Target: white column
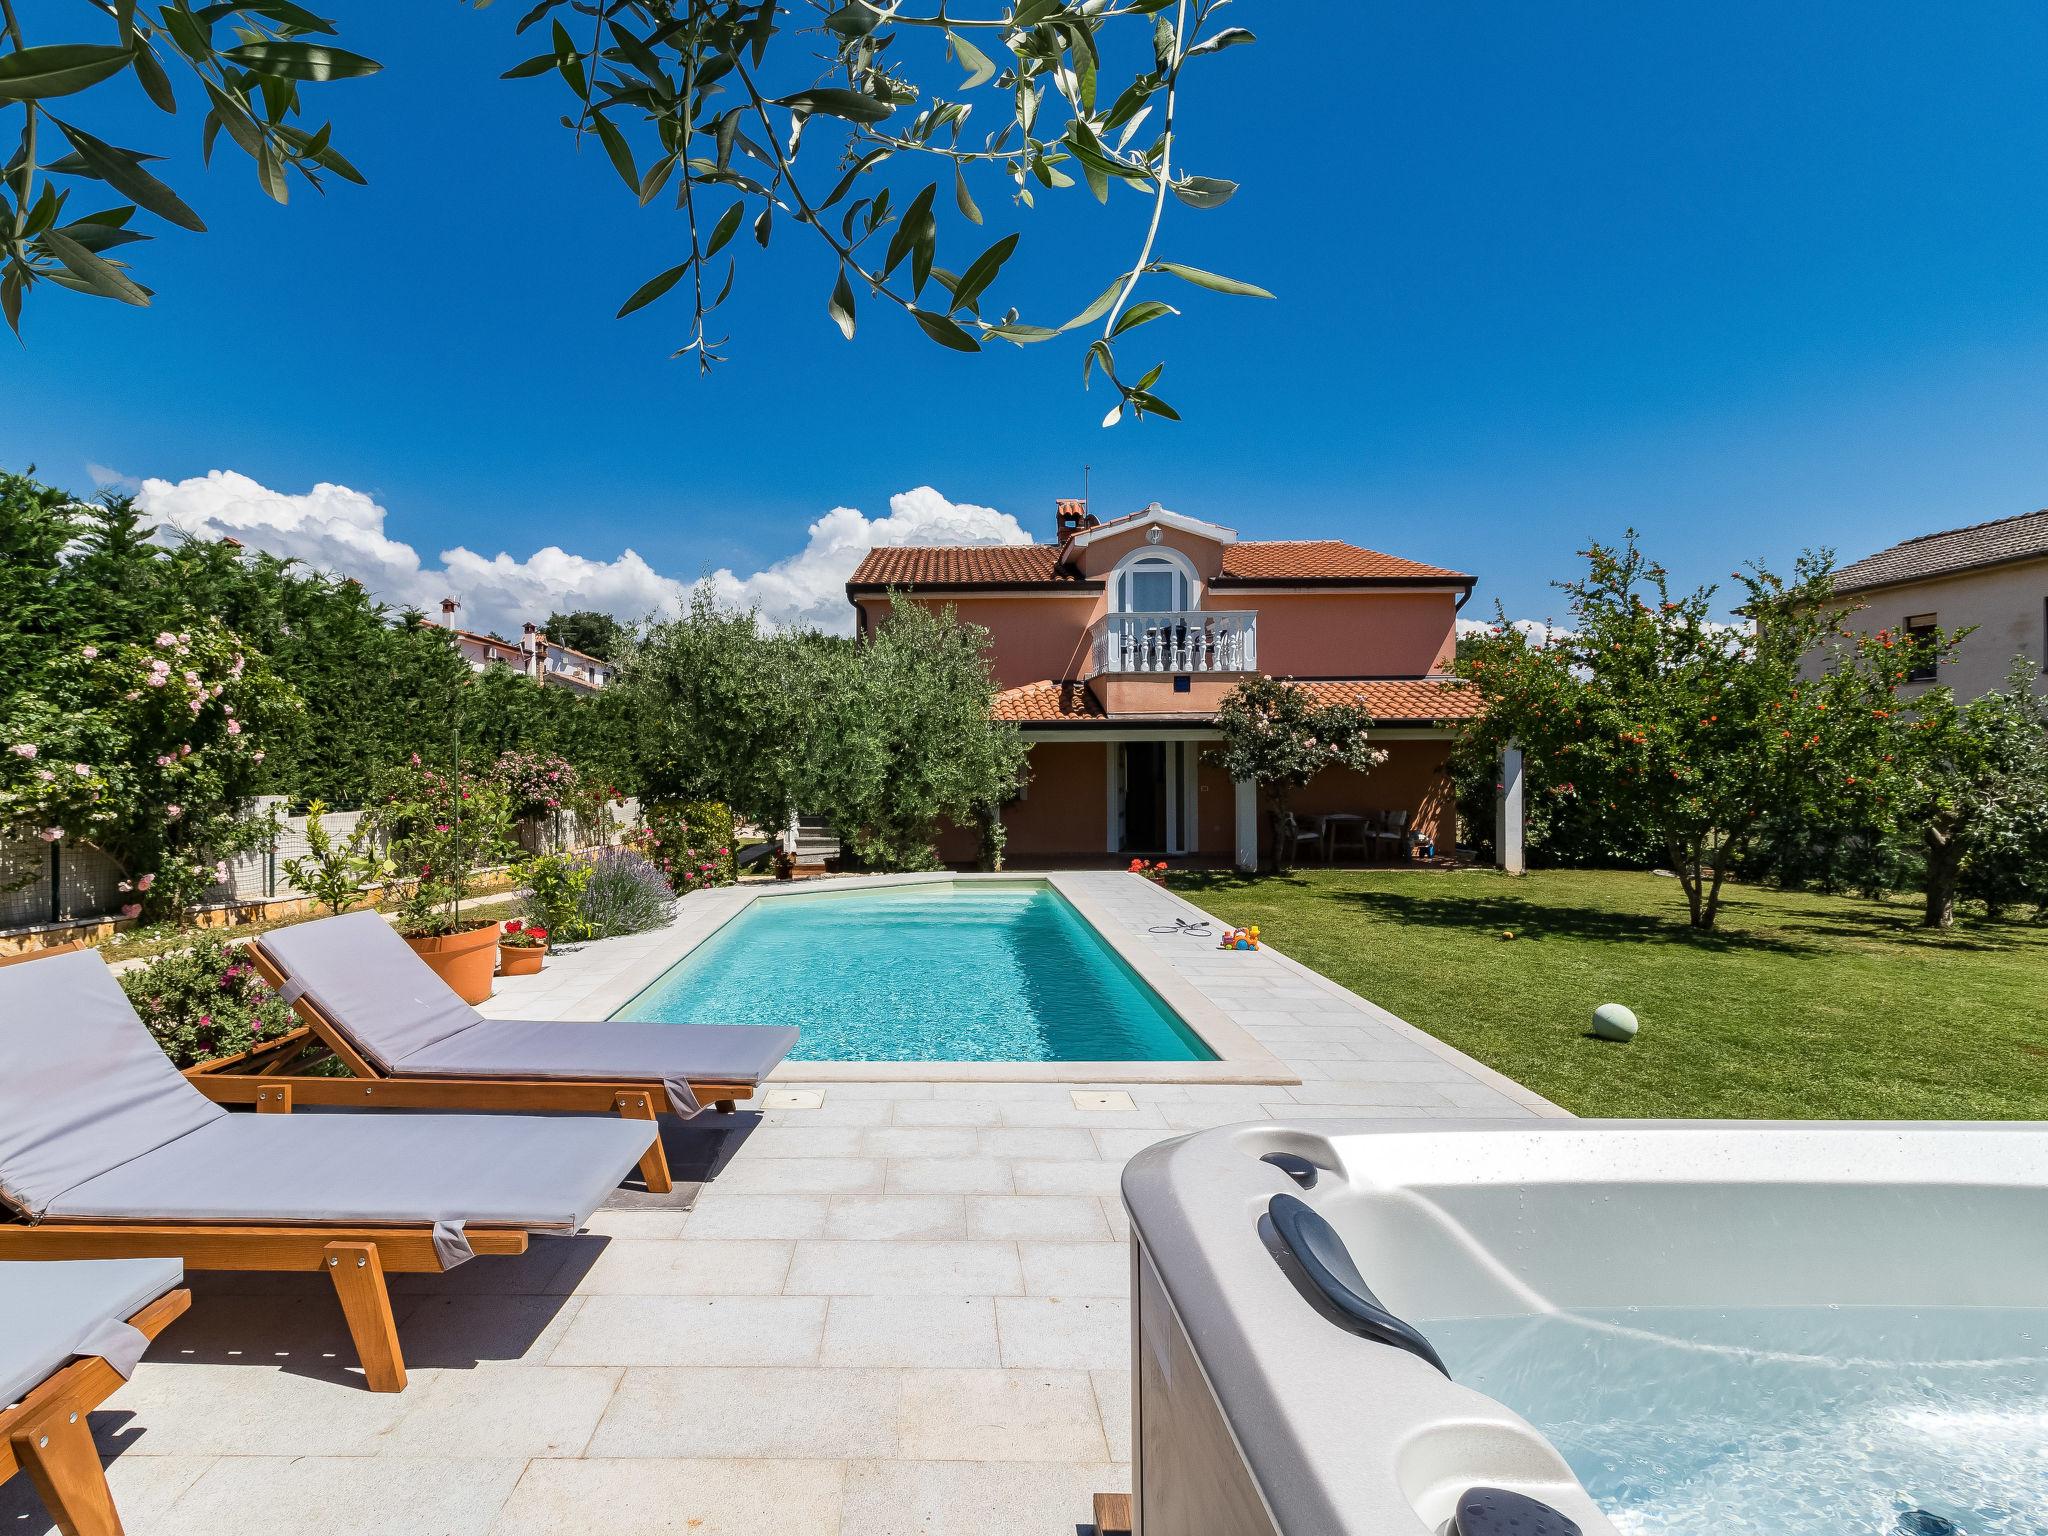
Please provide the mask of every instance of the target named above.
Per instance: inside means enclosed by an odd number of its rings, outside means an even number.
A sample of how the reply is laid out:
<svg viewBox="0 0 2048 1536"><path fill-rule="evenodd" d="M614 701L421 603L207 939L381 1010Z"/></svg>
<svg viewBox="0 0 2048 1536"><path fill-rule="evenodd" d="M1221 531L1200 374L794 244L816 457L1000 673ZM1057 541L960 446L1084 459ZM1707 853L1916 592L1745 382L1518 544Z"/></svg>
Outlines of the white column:
<svg viewBox="0 0 2048 1536"><path fill-rule="evenodd" d="M1250 780L1236 780L1235 785L1235 861L1237 869L1254 872L1258 866L1258 814L1256 785Z"/></svg>
<svg viewBox="0 0 2048 1536"><path fill-rule="evenodd" d="M1500 764L1500 788L1497 795L1495 841L1498 866L1505 872L1518 875L1525 871L1524 842L1524 789L1523 752L1517 744L1510 743L1503 752Z"/></svg>

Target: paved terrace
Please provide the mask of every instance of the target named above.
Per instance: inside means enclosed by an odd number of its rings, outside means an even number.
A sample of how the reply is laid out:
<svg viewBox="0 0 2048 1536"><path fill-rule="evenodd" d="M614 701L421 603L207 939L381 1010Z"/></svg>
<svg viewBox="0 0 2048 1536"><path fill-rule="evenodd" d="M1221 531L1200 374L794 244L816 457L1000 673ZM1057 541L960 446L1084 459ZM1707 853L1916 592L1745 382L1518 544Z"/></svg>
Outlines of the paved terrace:
<svg viewBox="0 0 2048 1536"><path fill-rule="evenodd" d="M1202 913L1134 876L1103 872L1061 877L1095 915L1283 1061L1299 1084L1108 1083L1113 1108L1084 1107L1090 1085L1069 1082L847 1081L788 1063L775 1098L823 1101L740 1116L729 1158L691 1210L602 1211L588 1237L537 1240L523 1260L479 1259L448 1275L393 1277L412 1386L395 1397L363 1392L324 1276L193 1276L195 1302L94 1422L133 1536L564 1533L790 1536L1071 1536L1097 1490L1128 1489L1130 1428L1126 1226L1117 1193L1122 1163L1153 1140L1252 1118L1395 1118L1562 1114L1552 1105L1271 950L1247 955L1148 930ZM542 976L502 981L492 1014L588 1018L724 918L748 893L693 894L670 929L554 956ZM48 1530L24 1477L0 1488L0 1536Z"/></svg>

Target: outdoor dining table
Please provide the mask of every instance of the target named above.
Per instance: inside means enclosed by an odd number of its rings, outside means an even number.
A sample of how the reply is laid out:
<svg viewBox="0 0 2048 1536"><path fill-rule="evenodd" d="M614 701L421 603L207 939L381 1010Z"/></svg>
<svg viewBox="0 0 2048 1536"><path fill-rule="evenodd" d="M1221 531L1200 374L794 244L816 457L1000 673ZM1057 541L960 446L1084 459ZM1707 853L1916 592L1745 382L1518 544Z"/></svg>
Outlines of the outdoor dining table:
<svg viewBox="0 0 2048 1536"><path fill-rule="evenodd" d="M1370 860L1372 840L1367 830L1368 819L1365 815L1354 813L1333 813L1324 815L1325 862L1334 862L1341 831L1347 828L1356 828L1360 856Z"/></svg>

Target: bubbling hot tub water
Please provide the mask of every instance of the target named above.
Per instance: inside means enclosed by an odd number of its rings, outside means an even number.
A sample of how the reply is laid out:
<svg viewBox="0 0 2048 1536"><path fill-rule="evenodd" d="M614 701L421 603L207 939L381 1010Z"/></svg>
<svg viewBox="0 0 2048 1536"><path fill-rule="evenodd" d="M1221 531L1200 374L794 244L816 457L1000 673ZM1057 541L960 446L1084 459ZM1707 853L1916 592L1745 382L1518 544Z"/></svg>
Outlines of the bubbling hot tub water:
<svg viewBox="0 0 2048 1536"><path fill-rule="evenodd" d="M1427 1332L1457 1381L1500 1401L1541 1429L1624 1536L2042 1536L2048 1520L2048 1310L2005 1308L1776 1307L1727 1309L1626 1308L1569 1315L1431 1321Z"/></svg>

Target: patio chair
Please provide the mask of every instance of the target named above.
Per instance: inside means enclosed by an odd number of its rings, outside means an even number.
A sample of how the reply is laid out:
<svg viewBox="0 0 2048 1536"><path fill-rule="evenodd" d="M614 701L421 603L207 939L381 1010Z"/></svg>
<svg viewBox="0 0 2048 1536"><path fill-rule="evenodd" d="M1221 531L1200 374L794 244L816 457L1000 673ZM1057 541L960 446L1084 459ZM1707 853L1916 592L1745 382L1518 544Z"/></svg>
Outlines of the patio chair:
<svg viewBox="0 0 2048 1536"><path fill-rule="evenodd" d="M1405 810L1382 812L1382 824L1372 833L1375 844L1384 851L1389 861L1399 858L1405 850L1407 839L1407 830L1411 813Z"/></svg>
<svg viewBox="0 0 2048 1536"><path fill-rule="evenodd" d="M333 1283L371 1390L399 1391L406 1379L384 1274L446 1271L480 1254L522 1254L531 1234L576 1232L647 1150L656 1127L632 1121L521 1116L405 1116L229 1114L173 1068L98 955L66 953L0 970L0 1202L15 1218L0 1221L0 1259L180 1258L188 1269L327 1272Z"/></svg>
<svg viewBox="0 0 2048 1536"><path fill-rule="evenodd" d="M1304 844L1313 846L1323 863L1329 863L1325 818L1319 815L1309 816L1298 816L1293 818L1293 829L1290 835L1291 843L1290 862L1298 856Z"/></svg>
<svg viewBox="0 0 2048 1536"><path fill-rule="evenodd" d="M182 1269L174 1258L65 1263L0 1263L0 1484L24 1469L64 1536L120 1536L122 1529L86 1417L103 1403L132 1372L148 1343L189 1307L190 1292L180 1288Z"/></svg>
<svg viewBox="0 0 2048 1536"><path fill-rule="evenodd" d="M795 1046L799 1032L791 1026L684 1025L623 1021L555 1022L485 1019L450 990L377 914L362 911L268 932L247 947L259 973L288 1000L309 1032L296 1043L332 1051L353 1077L290 1076L289 1042L257 1058L205 1063L186 1074L213 1100L285 1111L302 1105L608 1113L652 1122L662 1107L687 1120L707 1102L731 1112ZM640 1166L649 1192L667 1193L673 1182L658 1135Z"/></svg>

